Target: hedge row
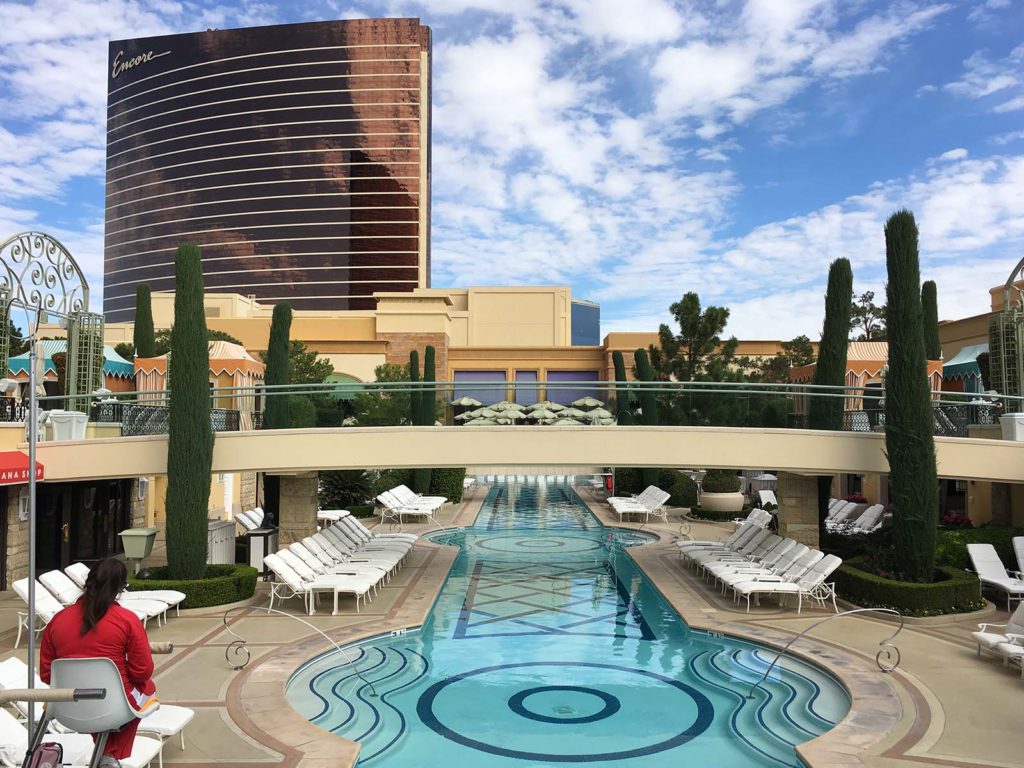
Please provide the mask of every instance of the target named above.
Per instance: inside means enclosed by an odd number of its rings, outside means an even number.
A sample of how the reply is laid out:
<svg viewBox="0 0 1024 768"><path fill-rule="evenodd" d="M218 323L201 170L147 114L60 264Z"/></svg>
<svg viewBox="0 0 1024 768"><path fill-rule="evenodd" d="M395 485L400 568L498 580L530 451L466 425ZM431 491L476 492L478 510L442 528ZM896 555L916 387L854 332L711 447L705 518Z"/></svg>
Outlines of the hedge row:
<svg viewBox="0 0 1024 768"><path fill-rule="evenodd" d="M446 498L452 503L458 503L462 501L464 489L464 481L466 474L465 468L434 468L431 473L429 495L442 496Z"/></svg>
<svg viewBox="0 0 1024 768"><path fill-rule="evenodd" d="M150 568L145 578L129 577L129 587L141 590L156 590L163 589L181 591L187 596L180 607L187 608L200 608L232 603L250 598L254 595L258 573L256 569L246 565L207 565L205 578L196 580L179 580L167 578L167 567Z"/></svg>
<svg viewBox="0 0 1024 768"><path fill-rule="evenodd" d="M864 558L856 558L843 564L835 574L836 591L839 596L861 607L893 608L908 616L930 616L944 614L969 612L985 607L980 595L980 584L978 578L974 575L952 567L941 567L936 570L946 578L932 583L917 583L898 581L882 577L862 569L864 564Z"/></svg>
<svg viewBox="0 0 1024 768"><path fill-rule="evenodd" d="M1024 528L1014 527L985 526L980 528L972 529L945 530L939 532L936 553L936 566L946 566L963 570L971 567L966 545L970 543L992 543L1005 566L1012 570L1019 570L1012 543L1013 537L1024 536Z"/></svg>

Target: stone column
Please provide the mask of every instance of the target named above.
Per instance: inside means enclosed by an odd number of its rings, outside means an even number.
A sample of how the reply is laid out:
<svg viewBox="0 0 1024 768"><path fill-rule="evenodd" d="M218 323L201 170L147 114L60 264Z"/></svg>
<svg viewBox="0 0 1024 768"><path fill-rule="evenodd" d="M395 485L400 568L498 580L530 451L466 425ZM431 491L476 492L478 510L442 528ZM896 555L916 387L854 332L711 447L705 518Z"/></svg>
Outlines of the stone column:
<svg viewBox="0 0 1024 768"><path fill-rule="evenodd" d="M280 476L280 506L278 526L279 534L279 547L283 548L316 532L318 503L318 472L312 472L295 475Z"/></svg>
<svg viewBox="0 0 1024 768"><path fill-rule="evenodd" d="M6 511L7 539L6 566L6 581L7 589L11 589L13 581L23 578L27 575L28 556L28 521L19 519L19 494L22 486L8 486L8 507Z"/></svg>
<svg viewBox="0 0 1024 768"><path fill-rule="evenodd" d="M780 535L791 538L810 547L817 547L819 543L818 500L817 477L799 475L780 471L778 478L776 494L779 500L778 522Z"/></svg>

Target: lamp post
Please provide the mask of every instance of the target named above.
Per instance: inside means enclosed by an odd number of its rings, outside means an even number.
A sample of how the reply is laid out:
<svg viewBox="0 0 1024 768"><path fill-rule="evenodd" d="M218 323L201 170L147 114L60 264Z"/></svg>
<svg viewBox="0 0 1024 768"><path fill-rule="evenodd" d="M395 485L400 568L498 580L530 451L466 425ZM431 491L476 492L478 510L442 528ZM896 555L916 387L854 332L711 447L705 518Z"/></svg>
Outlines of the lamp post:
<svg viewBox="0 0 1024 768"><path fill-rule="evenodd" d="M29 405L27 418L28 432L28 479L29 499L28 522L28 640L27 644L28 688L34 688L36 659L36 592L36 455L38 432L37 362L39 325L51 316L66 319L68 323L68 347L66 373L69 393L75 395L76 380L73 347L77 348L74 337L76 320L88 311L89 289L83 272L65 247L49 235L38 232L24 232L6 239L0 246L0 294L3 298L3 322L9 322L11 308L16 307L26 313L29 339ZM28 702L28 726L30 733L35 726L34 703ZM5 342L2 363L7 364L7 346Z"/></svg>

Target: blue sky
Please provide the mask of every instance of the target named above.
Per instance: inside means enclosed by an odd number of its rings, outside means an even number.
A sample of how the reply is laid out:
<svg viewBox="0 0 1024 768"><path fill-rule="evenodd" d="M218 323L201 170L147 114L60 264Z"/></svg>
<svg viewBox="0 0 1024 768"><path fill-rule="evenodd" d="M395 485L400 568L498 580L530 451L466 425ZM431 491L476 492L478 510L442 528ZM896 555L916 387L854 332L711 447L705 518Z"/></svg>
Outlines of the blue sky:
<svg viewBox="0 0 1024 768"><path fill-rule="evenodd" d="M1020 0L896 0L432 0L428 3L315 0L205 3L180 0L38 0L0 3L0 234L40 227L62 238L87 269L96 294L101 283L106 43L111 39L205 29L363 16L418 16L434 29L433 280L435 286L524 283L573 285L575 294L602 303L602 330L653 330L668 318L667 307L689 289L733 311L728 331L746 339L819 335L827 264L839 255L852 259L856 291L884 289L883 221L891 211L905 205L919 216L923 276L938 281L940 317L953 318L986 311L989 288L1004 282L1024 245L1024 9Z"/></svg>

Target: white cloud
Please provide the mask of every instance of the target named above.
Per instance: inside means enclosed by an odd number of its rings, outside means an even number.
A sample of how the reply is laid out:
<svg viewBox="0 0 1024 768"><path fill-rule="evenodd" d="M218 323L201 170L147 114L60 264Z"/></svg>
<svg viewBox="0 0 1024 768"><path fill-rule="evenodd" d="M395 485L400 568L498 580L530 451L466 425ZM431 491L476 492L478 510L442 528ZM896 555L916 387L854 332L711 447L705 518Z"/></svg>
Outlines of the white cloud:
<svg viewBox="0 0 1024 768"><path fill-rule="evenodd" d="M702 22L698 15L687 21L667 0L631 0L627 7L619 0L567 0L567 4L580 31L589 37L599 40L631 46L649 45L674 40L685 28L692 29Z"/></svg>
<svg viewBox="0 0 1024 768"><path fill-rule="evenodd" d="M938 159L941 161L949 161L962 160L968 156L968 150L964 148L956 148L947 151L941 154Z"/></svg>
<svg viewBox="0 0 1024 768"><path fill-rule="evenodd" d="M992 112L1003 113L1024 109L1024 45L1019 45L1008 55L1000 59L992 60L985 51L977 51L964 61L964 72L960 79L946 84L943 89L958 96L974 99L986 99L990 104L996 99L1000 100L991 107Z"/></svg>
<svg viewBox="0 0 1024 768"><path fill-rule="evenodd" d="M1004 145L1019 140L1024 140L1024 130L1013 131L994 136L989 139L990 142L997 145Z"/></svg>

